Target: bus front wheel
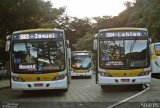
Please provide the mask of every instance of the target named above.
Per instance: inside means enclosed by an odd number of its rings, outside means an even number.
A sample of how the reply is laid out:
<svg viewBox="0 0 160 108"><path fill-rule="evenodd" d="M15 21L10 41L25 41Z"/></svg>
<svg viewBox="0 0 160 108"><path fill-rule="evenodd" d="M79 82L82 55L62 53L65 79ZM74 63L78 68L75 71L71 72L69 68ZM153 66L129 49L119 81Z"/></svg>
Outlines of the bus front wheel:
<svg viewBox="0 0 160 108"><path fill-rule="evenodd" d="M63 89L60 91L64 92L67 92L68 91L68 87L67 89Z"/></svg>
<svg viewBox="0 0 160 108"><path fill-rule="evenodd" d="M103 91L106 87L106 85L101 85L101 89L103 89Z"/></svg>

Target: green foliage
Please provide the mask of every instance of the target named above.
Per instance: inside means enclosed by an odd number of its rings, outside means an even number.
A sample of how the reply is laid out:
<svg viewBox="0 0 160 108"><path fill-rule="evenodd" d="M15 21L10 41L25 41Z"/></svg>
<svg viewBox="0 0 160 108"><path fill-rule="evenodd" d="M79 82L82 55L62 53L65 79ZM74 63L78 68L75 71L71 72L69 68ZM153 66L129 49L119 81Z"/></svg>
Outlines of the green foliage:
<svg viewBox="0 0 160 108"><path fill-rule="evenodd" d="M159 37L160 31L159 32L160 28L160 0L136 0L136 2L131 4L133 4L133 6L126 2L126 4L125 4L127 8L125 11L121 12L117 18L121 24L122 26L126 26L139 27L147 28L149 32L149 35L154 39L152 40L160 41L160 35Z"/></svg>
<svg viewBox="0 0 160 108"><path fill-rule="evenodd" d="M149 29L149 33L152 37L154 41L160 41L160 35L159 37L160 33L160 1L158 0L153 0L152 2L146 10L145 10L143 19L146 23L147 28Z"/></svg>
<svg viewBox="0 0 160 108"><path fill-rule="evenodd" d="M75 17L63 16L65 17L61 17L58 21L59 21L61 25L60 24L59 28L63 28L65 31L66 37L70 42L70 48L71 46L72 50L75 50L75 47L73 47L73 44L76 44L77 41L89 32L93 31L92 30L92 27L90 19L88 18L78 19L80 18Z"/></svg>
<svg viewBox="0 0 160 108"><path fill-rule="evenodd" d="M4 41L0 40L0 48L3 47L4 47Z"/></svg>
<svg viewBox="0 0 160 108"><path fill-rule="evenodd" d="M55 20L59 18L60 14L61 16L65 10L63 9L65 8L55 9L57 8L52 8L52 4L49 2L45 2L42 0L1 0L0 7L0 33L1 39L5 39L5 36L10 34L14 31L25 29L37 28L44 27L51 27L53 28L57 26L58 25Z"/></svg>
<svg viewBox="0 0 160 108"><path fill-rule="evenodd" d="M105 16L101 17L96 17L92 18L97 22L93 24L93 28L94 32L93 30L94 33L98 32L99 29L103 29L108 28L118 27L122 26L120 22L119 21L118 17L114 16L116 17L108 16Z"/></svg>
<svg viewBox="0 0 160 108"><path fill-rule="evenodd" d="M75 50L82 51L80 50L85 50L92 51L93 47L93 36L95 35L87 33L86 35L85 35L77 41L77 43L72 46L75 47Z"/></svg>

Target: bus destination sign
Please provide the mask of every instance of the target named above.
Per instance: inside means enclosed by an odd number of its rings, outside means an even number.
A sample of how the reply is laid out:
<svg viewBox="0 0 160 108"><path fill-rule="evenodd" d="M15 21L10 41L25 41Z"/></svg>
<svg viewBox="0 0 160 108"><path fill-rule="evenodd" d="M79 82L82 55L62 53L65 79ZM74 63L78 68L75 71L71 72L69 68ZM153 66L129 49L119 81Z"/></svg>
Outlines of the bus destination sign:
<svg viewBox="0 0 160 108"><path fill-rule="evenodd" d="M147 36L147 32L143 31L109 31L105 32L101 32L100 34L100 37L136 37Z"/></svg>
<svg viewBox="0 0 160 108"><path fill-rule="evenodd" d="M49 39L58 38L62 38L63 37L63 33L59 32L51 32L47 33L49 32L45 33L41 33L37 32L39 33L25 33L17 34L13 35L13 39L16 40L21 40L34 39Z"/></svg>

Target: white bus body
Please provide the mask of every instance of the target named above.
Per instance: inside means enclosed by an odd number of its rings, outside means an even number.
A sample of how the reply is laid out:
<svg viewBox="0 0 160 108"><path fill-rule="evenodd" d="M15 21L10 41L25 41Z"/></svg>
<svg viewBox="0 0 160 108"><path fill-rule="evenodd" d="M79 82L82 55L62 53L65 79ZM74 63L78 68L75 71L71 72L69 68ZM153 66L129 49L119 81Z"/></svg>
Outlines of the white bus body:
<svg viewBox="0 0 160 108"><path fill-rule="evenodd" d="M160 76L160 43L153 43L150 45L151 53L151 59L152 71L152 75L157 76L157 75Z"/></svg>
<svg viewBox="0 0 160 108"><path fill-rule="evenodd" d="M9 51L10 55L10 59L11 87L14 90L34 90L55 89L63 89L61 90L66 91L68 90L69 82L69 59L68 55L70 55L68 51L70 51L71 50L67 50L67 42L65 38L64 30L58 29L28 29L30 30L25 30L13 32L13 33L9 39L7 36L7 40L6 51Z"/></svg>
<svg viewBox="0 0 160 108"><path fill-rule="evenodd" d="M99 30L99 33L94 42L94 44L98 44L93 46L95 47L93 48L97 51L96 66L96 81L103 89L104 85L123 85L144 84L149 84L151 81L151 67L150 63L149 44L150 44L148 36L147 29L141 28L135 28L124 27L120 28L115 28L105 29Z"/></svg>
<svg viewBox="0 0 160 108"><path fill-rule="evenodd" d="M84 76L91 77L93 73L93 67L92 52L90 51L73 51L71 54L71 69L70 73L71 77L82 76Z"/></svg>

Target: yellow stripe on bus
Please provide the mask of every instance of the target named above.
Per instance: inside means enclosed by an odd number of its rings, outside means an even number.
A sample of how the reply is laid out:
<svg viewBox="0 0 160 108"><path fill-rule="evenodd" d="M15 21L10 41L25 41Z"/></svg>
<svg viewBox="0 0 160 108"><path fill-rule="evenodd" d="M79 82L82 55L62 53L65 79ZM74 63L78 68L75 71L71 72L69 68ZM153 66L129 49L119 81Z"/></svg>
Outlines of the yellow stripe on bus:
<svg viewBox="0 0 160 108"><path fill-rule="evenodd" d="M25 81L29 82L36 81L50 81L54 79L56 79L54 78L60 74L57 72L56 73L52 73L42 74L19 74L18 77L22 78L24 82Z"/></svg>
<svg viewBox="0 0 160 108"><path fill-rule="evenodd" d="M144 69L132 69L128 70L108 70L105 72L109 74L113 76L111 77L129 77L138 76L142 71L143 73Z"/></svg>
<svg viewBox="0 0 160 108"><path fill-rule="evenodd" d="M85 73L89 71L87 70L73 70L73 72L80 73Z"/></svg>
<svg viewBox="0 0 160 108"><path fill-rule="evenodd" d="M158 59L156 54L152 54L151 57L151 59L157 60Z"/></svg>

